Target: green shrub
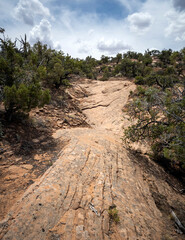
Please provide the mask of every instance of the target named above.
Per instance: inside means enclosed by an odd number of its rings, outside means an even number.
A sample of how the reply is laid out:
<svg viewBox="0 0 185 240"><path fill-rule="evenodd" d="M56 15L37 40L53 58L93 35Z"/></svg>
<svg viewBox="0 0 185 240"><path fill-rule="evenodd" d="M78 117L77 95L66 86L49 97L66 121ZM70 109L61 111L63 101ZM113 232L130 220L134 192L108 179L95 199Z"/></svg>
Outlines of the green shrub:
<svg viewBox="0 0 185 240"><path fill-rule="evenodd" d="M108 211L109 217L110 219L116 223L116 224L120 222L120 219L118 215L118 210L117 210L115 205L111 206L110 206Z"/></svg>
<svg viewBox="0 0 185 240"><path fill-rule="evenodd" d="M50 100L50 95L48 90L43 91L40 84L38 83L27 85L26 85L22 83L17 88L16 85L12 85L11 87L7 86L5 86L4 91L4 103L8 118L11 120L12 115L16 112L19 111L28 112L33 108L37 107L42 107L45 105L43 104L48 104Z"/></svg>
<svg viewBox="0 0 185 240"><path fill-rule="evenodd" d="M68 79L63 79L61 83L63 86L70 86L70 83Z"/></svg>
<svg viewBox="0 0 185 240"><path fill-rule="evenodd" d="M134 99L127 105L128 112L132 118L137 119L137 122L125 130L125 137L133 142L145 139L148 139L151 144L155 159L166 158L172 163L176 163L185 168L185 140L184 136L185 128L185 97L183 93L184 87L180 83L180 79L178 84L173 86L169 84L167 89L160 88L157 86L147 87L149 86L138 86ZM181 91L179 90L179 86L181 86Z"/></svg>
<svg viewBox="0 0 185 240"><path fill-rule="evenodd" d="M135 80L135 84L142 85L145 83L144 78L141 76L136 76Z"/></svg>

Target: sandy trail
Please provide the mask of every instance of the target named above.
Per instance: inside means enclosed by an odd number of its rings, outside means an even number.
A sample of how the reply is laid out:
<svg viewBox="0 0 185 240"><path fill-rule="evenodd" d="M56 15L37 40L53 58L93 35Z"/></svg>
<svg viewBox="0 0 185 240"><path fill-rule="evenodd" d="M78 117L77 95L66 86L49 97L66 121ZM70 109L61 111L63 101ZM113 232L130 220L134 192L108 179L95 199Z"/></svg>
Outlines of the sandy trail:
<svg viewBox="0 0 185 240"><path fill-rule="evenodd" d="M122 121L123 117L122 109L128 99L129 92L135 89L134 84L128 81L111 81L105 82L93 81L90 83L86 82L76 85L76 89L88 92L87 97L79 99L82 111L86 114L91 128L83 128L63 129L59 130L52 135L63 140L68 141L68 143L59 155L58 159L48 170L38 182L34 183L12 209L5 220L1 223L3 240L45 240L74 239L85 240L132 239L130 240L141 239L162 239L163 234L164 224L161 211L157 207L151 192L150 186L144 177L142 170L135 164L131 160L121 142L122 130L122 126L128 125L128 121ZM158 191L169 196L171 202L176 199L170 187L166 183L160 184ZM116 205L120 220L119 224L115 224L110 218L107 210L113 205Z"/></svg>

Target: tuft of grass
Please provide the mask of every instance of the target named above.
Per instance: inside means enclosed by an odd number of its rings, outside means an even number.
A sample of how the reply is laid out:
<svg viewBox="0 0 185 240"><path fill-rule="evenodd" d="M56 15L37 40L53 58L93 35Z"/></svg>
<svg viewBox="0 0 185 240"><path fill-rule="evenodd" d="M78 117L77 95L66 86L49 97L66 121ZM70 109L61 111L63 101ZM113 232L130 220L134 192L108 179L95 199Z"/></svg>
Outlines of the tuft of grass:
<svg viewBox="0 0 185 240"><path fill-rule="evenodd" d="M63 79L62 81L62 85L67 87L71 86L71 85L68 79Z"/></svg>
<svg viewBox="0 0 185 240"><path fill-rule="evenodd" d="M108 211L109 217L110 219L116 223L116 224L120 222L120 219L118 214L118 210L117 210L115 205L111 205L113 206L110 206Z"/></svg>

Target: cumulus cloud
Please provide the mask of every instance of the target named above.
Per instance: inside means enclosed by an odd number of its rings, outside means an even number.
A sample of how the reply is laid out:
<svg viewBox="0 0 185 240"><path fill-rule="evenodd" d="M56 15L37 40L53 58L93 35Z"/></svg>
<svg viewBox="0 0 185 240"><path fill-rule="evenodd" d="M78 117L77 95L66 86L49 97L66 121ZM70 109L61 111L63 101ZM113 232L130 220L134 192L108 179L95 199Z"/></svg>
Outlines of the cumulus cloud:
<svg viewBox="0 0 185 240"><path fill-rule="evenodd" d="M103 10L107 11L109 5L115 3L117 7L122 4L123 16L122 20L106 14L106 18L103 14L97 14L96 7L99 0L63 0L58 4L54 4L55 0L0 0L0 17L1 27L5 28L9 36L13 39L18 36L26 34L30 37L32 44L39 40L53 47L56 47L56 41L60 42L63 51L75 57L85 58L88 54L99 59L102 54L110 55L125 50L143 51L149 48L154 47L161 50L165 48L171 48L175 50L181 49L184 45L185 34L184 25L185 20L183 12L185 0L121 0L105 1L108 7ZM88 5L94 6L87 11ZM15 15L20 21L15 21ZM92 3L89 5L87 4L88 1ZM51 19L53 15L56 19ZM125 40L122 42L117 40Z"/></svg>
<svg viewBox="0 0 185 240"><path fill-rule="evenodd" d="M185 12L180 13L175 11L170 11L172 12L168 12L168 14L166 16L168 20L169 25L168 26L165 31L166 32L166 36L173 36L176 41L184 41L185 39Z"/></svg>
<svg viewBox="0 0 185 240"><path fill-rule="evenodd" d="M88 55L89 51L90 51L88 46L86 45L82 45L84 46L81 46L78 50L79 53Z"/></svg>
<svg viewBox="0 0 185 240"><path fill-rule="evenodd" d="M34 25L35 18L36 18L39 16L44 17L48 17L50 16L50 12L48 8L47 8L38 0L19 0L19 1L14 10L15 10L15 17L20 20L21 20L25 23L32 26Z"/></svg>
<svg viewBox="0 0 185 240"><path fill-rule="evenodd" d="M78 53L82 54L86 54L87 55L90 51L90 45L88 41L84 40L79 38L80 39L77 39L74 43L76 46L78 50Z"/></svg>
<svg viewBox="0 0 185 240"><path fill-rule="evenodd" d="M135 13L131 15L127 16L129 17L127 18L130 25L130 29L131 31L139 33L139 34L144 32L148 30L150 27L152 23L152 17L149 13L143 12L138 12L140 13Z"/></svg>
<svg viewBox="0 0 185 240"><path fill-rule="evenodd" d="M107 52L109 54L115 54L119 52L124 50L128 50L131 49L131 46L127 45L129 44L126 44L119 40L106 41L103 39L102 39L98 42L97 46L98 50L102 52Z"/></svg>
<svg viewBox="0 0 185 240"><path fill-rule="evenodd" d="M180 11L185 11L185 1L183 0L173 0L173 4L176 9Z"/></svg>
<svg viewBox="0 0 185 240"><path fill-rule="evenodd" d="M39 25L34 26L30 32L29 37L30 35L30 41L32 45L38 41L43 42L41 43L46 44L52 48L56 48L57 49L61 48L59 42L54 42L52 38L51 31L51 25L49 21L45 19L42 19Z"/></svg>

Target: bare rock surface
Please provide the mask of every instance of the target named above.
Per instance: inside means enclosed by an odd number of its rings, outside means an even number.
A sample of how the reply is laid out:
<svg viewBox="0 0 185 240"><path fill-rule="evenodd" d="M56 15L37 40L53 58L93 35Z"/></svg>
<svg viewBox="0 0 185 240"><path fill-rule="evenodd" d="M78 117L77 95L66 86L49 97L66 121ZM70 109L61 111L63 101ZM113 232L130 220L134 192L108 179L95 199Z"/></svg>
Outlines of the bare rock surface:
<svg viewBox="0 0 185 240"><path fill-rule="evenodd" d="M168 207L172 206L174 202L183 203L184 197L176 192L164 181L154 176L147 175L130 157L121 140L122 132L122 127L129 124L127 120L123 120L123 115L122 108L126 104L130 90L135 90L134 84L128 81L111 81L105 82L95 81L85 82L74 86L78 90L87 91L87 95L78 99L83 112L87 117L90 128L82 128L60 129L53 133L54 138L67 142L56 161L45 173L38 181L31 185L18 202L13 207L5 219L0 222L1 232L1 239L6 240L50 240L71 239L88 240L129 239L133 240L168 239L166 235L166 221L164 215L169 209L164 213L157 203L157 198L164 196L164 206ZM116 224L110 217L108 212L109 206L116 206L120 221ZM173 234L173 239L183 239L183 236L177 235L174 227ZM169 223L168 227L173 227L173 225ZM154 193L159 194L154 197Z"/></svg>

